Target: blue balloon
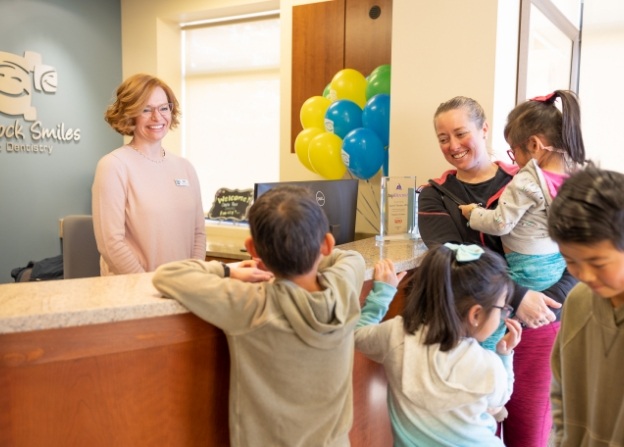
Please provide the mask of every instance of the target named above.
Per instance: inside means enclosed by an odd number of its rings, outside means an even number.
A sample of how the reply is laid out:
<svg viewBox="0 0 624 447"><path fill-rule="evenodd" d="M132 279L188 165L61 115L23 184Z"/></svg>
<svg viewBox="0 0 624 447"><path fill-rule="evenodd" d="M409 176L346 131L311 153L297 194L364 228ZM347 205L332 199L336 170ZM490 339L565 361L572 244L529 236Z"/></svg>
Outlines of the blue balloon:
<svg viewBox="0 0 624 447"><path fill-rule="evenodd" d="M389 141L390 111L390 94L377 94L368 100L362 112L362 123L364 127L371 129L376 133L384 145L388 147Z"/></svg>
<svg viewBox="0 0 624 447"><path fill-rule="evenodd" d="M341 138L354 129L362 127L362 110L359 105L352 101L346 99L342 99L331 103L326 112L325 117L325 130L333 133Z"/></svg>
<svg viewBox="0 0 624 447"><path fill-rule="evenodd" d="M346 135L343 140L342 151L342 158L345 165L354 176L363 180L367 180L374 176L379 170L384 162L386 151L383 144L375 132L367 128L362 127L353 130Z"/></svg>

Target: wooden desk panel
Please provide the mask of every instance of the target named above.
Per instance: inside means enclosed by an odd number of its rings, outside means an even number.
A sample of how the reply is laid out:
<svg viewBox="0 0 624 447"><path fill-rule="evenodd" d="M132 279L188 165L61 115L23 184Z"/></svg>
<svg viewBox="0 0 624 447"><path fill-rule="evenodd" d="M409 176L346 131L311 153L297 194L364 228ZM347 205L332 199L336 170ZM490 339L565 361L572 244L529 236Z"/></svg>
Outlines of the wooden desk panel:
<svg viewBox="0 0 624 447"><path fill-rule="evenodd" d="M0 447L38 447L185 446L229 446L228 413L229 357L226 339L223 332L191 314L169 316L87 326L0 335ZM356 352L354 362L354 423L350 435L352 447L387 446L393 444L386 405L386 381L383 368ZM366 296L372 284L369 280L362 292L362 299Z"/></svg>
<svg viewBox="0 0 624 447"><path fill-rule="evenodd" d="M191 314L179 315L81 327L4 335L0 336L0 438L0 446L22 447L57 446L61 447L78 446L227 446L229 436L227 410L227 397L229 382L229 356L225 337L222 332Z"/></svg>

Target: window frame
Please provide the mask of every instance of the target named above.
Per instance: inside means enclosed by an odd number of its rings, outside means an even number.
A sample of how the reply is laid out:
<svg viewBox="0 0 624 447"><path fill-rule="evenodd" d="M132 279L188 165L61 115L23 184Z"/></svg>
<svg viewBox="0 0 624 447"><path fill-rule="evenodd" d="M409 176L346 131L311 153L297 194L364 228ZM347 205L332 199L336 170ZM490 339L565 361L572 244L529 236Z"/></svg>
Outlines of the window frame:
<svg viewBox="0 0 624 447"><path fill-rule="evenodd" d="M527 96L527 88L529 57L531 14L532 5L537 7L544 16L572 42L570 81L567 88L577 93L579 88L580 53L582 30L582 13L583 3L579 1L580 13L580 22L578 27L573 24L557 7L551 0L521 0L519 45L518 56L518 78L516 94L516 103L518 104L528 99Z"/></svg>

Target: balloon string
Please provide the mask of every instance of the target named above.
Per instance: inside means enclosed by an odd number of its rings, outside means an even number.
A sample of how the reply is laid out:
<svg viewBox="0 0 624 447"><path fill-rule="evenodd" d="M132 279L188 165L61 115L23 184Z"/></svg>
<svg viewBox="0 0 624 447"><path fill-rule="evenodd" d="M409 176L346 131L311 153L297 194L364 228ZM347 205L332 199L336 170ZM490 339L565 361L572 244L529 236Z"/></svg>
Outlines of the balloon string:
<svg viewBox="0 0 624 447"><path fill-rule="evenodd" d="M377 217L379 212L379 210L374 208L371 204L370 202L364 194L361 195L362 199L368 207L373 216ZM358 210L362 215L369 223L373 229L377 232L379 232L379 228L377 224L372 223L370 219L366 216L362 210ZM374 192L372 188L372 185L367 181L371 187L370 191L373 195L373 198L375 198Z"/></svg>
<svg viewBox="0 0 624 447"><path fill-rule="evenodd" d="M379 232L379 230L377 226L373 223L371 221L358 207L357 211L359 212L375 231L375 232Z"/></svg>
<svg viewBox="0 0 624 447"><path fill-rule="evenodd" d="M371 182L366 179L366 183L369 183L370 191L376 204L377 208L374 208L366 197L363 190L360 196L374 217L377 217L379 212L379 203L376 196ZM358 207L357 211L368 223L375 231L375 232L379 232L379 227L371 221L367 215ZM346 171L351 179L354 179L354 177L350 171Z"/></svg>
<svg viewBox="0 0 624 447"><path fill-rule="evenodd" d="M376 195L373 188L372 183L368 182L371 190L371 193L374 199L375 199L376 208L379 212L380 208L380 205Z"/></svg>
<svg viewBox="0 0 624 447"><path fill-rule="evenodd" d="M376 216L378 212L378 209L373 208L369 201L364 195L364 194L361 195L362 199L368 206L368 207L373 215ZM374 197L374 193L373 191L373 195ZM372 189L371 190L372 192Z"/></svg>
<svg viewBox="0 0 624 447"><path fill-rule="evenodd" d="M380 211L379 204L372 185L368 180L367 182L370 187L370 191L372 196L375 201L375 203L376 207L373 207L370 203L364 196L362 193L362 198L368 206L368 207L373 215L377 217L378 216Z"/></svg>

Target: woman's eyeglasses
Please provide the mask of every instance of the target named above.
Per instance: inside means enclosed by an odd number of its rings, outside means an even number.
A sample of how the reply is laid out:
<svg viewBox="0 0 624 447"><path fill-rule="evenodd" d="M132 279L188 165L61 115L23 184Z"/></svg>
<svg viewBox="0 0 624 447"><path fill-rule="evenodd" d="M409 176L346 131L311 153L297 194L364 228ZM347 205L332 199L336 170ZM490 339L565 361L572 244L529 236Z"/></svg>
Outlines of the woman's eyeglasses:
<svg viewBox="0 0 624 447"><path fill-rule="evenodd" d="M145 116L152 116L155 111L158 111L159 114L165 116L165 115L169 115L171 112L173 107L173 103L165 103L160 105L152 107L153 106L145 106L143 110L142 109L142 114Z"/></svg>
<svg viewBox="0 0 624 447"><path fill-rule="evenodd" d="M510 305L498 306L494 305L491 307L496 308L501 310L500 320L504 320L510 316L512 314L514 309Z"/></svg>

